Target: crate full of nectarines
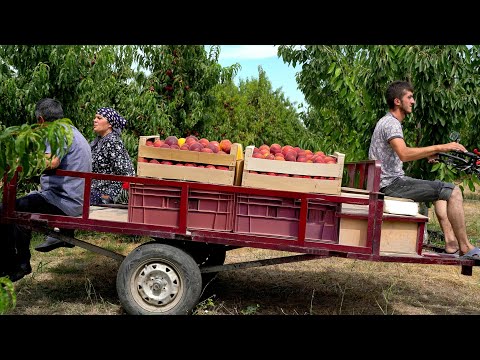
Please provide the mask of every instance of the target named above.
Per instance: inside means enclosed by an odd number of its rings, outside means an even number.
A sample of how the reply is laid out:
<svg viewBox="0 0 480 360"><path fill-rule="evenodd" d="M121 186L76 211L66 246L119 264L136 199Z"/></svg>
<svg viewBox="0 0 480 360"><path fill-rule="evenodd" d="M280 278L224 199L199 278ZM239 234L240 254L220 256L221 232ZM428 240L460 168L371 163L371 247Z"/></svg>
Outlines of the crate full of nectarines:
<svg viewBox="0 0 480 360"><path fill-rule="evenodd" d="M337 195L341 193L341 187L345 155L336 151L333 155L328 155L321 151L314 152L289 145L272 144L270 145L264 144L258 147L248 145L245 150L242 180L241 186L279 190L331 194Z"/></svg>
<svg viewBox="0 0 480 360"><path fill-rule="evenodd" d="M159 135L140 136L138 151L137 176L189 181L226 185L240 185L243 165L243 149L241 144L233 143L227 139L217 141L189 136L182 138L171 136L161 139Z"/></svg>

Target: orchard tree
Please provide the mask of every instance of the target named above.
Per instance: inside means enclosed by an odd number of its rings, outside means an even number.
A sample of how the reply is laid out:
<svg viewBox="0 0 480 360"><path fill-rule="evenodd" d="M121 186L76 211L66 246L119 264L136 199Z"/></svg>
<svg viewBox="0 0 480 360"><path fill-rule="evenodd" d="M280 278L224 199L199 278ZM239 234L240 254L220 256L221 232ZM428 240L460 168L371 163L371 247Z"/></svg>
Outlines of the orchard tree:
<svg viewBox="0 0 480 360"><path fill-rule="evenodd" d="M128 121L126 129L121 135L132 159L136 159L139 135L170 134L182 135L203 129L205 120L205 109L213 103L212 90L217 84L234 76L237 65L224 69L218 63L219 47L212 47L208 55L203 46L183 45L150 46L104 45L99 46L67 45L0 46L0 116L0 124L5 128L35 123L34 110L35 104L40 98L49 97L57 99L63 104L66 117L91 141L95 136L92 125L96 110L100 107L112 107L119 111ZM11 134L21 135L22 131L27 131L28 143L36 144L36 150L41 147L33 133L25 127L10 129ZM10 152L10 162L15 161L15 154ZM30 165L37 162L32 159ZM6 144L0 144L4 149Z"/></svg>
<svg viewBox="0 0 480 360"><path fill-rule="evenodd" d="M212 46L208 54L203 45L169 45L165 46L141 46L142 55L139 59L139 65L148 76L142 78L138 77L137 81L140 97L130 105L138 114L146 114L145 108L151 108L156 111L156 117L148 117L140 115L136 130L140 134L158 134L162 136L175 135L179 137L183 137L193 134L201 134L204 130L207 119L205 113L208 108L214 105L215 101L213 90L216 85L231 80L235 75L239 68L238 64L225 68L218 64L218 57L221 49L217 46Z"/></svg>
<svg viewBox="0 0 480 360"><path fill-rule="evenodd" d="M273 90L272 85L263 69L259 65L258 72L258 79L241 79L238 87L231 81L217 86L215 94L216 106L210 109L207 115L208 119L203 134L213 139L229 138L232 142L239 142L245 146L278 143L284 145L289 144L295 146L299 145L299 141L308 137L307 130L300 120L294 105L284 95L282 89Z"/></svg>
<svg viewBox="0 0 480 360"><path fill-rule="evenodd" d="M383 46L341 45L330 46L312 45L301 46L283 45L278 48L278 54L285 62L294 66L301 65L301 70L297 75L297 82L311 108L304 120L308 129L314 133L323 134L323 141L329 141L337 146L339 151L345 152L347 160L361 160L367 158L370 138L377 120L389 110L384 96L387 85L394 80L406 80L412 82L416 102L414 112L404 120L403 125L407 145L418 147L427 146L432 144L450 142L449 134L455 130L466 136L461 141L470 151L477 146L478 130L470 131L480 111L477 102L480 82L479 69L479 46L444 45L438 46L414 45ZM438 173L431 171L432 167L425 161L406 163L405 169L408 174L425 178L445 178L451 181L453 174L447 172L444 166L437 166Z"/></svg>

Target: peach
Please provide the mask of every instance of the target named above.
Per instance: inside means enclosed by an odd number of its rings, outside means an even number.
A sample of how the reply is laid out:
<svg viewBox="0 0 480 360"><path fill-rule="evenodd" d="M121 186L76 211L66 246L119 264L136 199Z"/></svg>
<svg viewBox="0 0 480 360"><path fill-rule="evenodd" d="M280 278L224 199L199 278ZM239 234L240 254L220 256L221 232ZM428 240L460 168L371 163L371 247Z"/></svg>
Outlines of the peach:
<svg viewBox="0 0 480 360"><path fill-rule="evenodd" d="M148 146L153 146L153 141L149 140L146 140L146 141L145 145Z"/></svg>
<svg viewBox="0 0 480 360"><path fill-rule="evenodd" d="M280 151L284 154L282 155L286 155L288 151L290 151L294 149L293 147L289 145L286 145L282 147L282 151Z"/></svg>
<svg viewBox="0 0 480 360"><path fill-rule="evenodd" d="M210 144L212 144L218 147L219 151L220 149L220 145L218 141L210 141Z"/></svg>
<svg viewBox="0 0 480 360"><path fill-rule="evenodd" d="M185 138L185 142L189 143L194 142L198 142L198 138L197 137L193 135L190 135Z"/></svg>
<svg viewBox="0 0 480 360"><path fill-rule="evenodd" d="M261 144L263 145L259 146L259 150L263 150L264 149L269 151L270 153L270 146L265 144Z"/></svg>
<svg viewBox="0 0 480 360"><path fill-rule="evenodd" d="M215 145L214 143L210 142L211 143L207 144L206 148L211 149L213 153L217 153L220 150L219 145Z"/></svg>
<svg viewBox="0 0 480 360"><path fill-rule="evenodd" d="M281 153L282 148L280 144L275 143L270 146L270 152L273 154Z"/></svg>
<svg viewBox="0 0 480 360"><path fill-rule="evenodd" d="M176 144L174 145L178 145L178 138L175 136L169 136L165 139L165 143L169 145L170 146Z"/></svg>
<svg viewBox="0 0 480 360"><path fill-rule="evenodd" d="M164 141L160 139L157 139L153 142L153 146L156 147L161 147L164 143Z"/></svg>
<svg viewBox="0 0 480 360"><path fill-rule="evenodd" d="M209 140L205 138L201 138L198 142L202 144L204 146L202 147L206 147L209 143Z"/></svg>
<svg viewBox="0 0 480 360"><path fill-rule="evenodd" d="M219 145L221 150L225 151L225 153L229 154L231 149L232 143L229 139L224 139L220 141Z"/></svg>
<svg viewBox="0 0 480 360"><path fill-rule="evenodd" d="M190 144L189 150L192 151L196 151L200 152L202 148L203 149L204 148L203 145L198 142L193 142L195 143Z"/></svg>
<svg viewBox="0 0 480 360"><path fill-rule="evenodd" d="M288 161L294 161L295 163L296 159L296 155L294 151L292 151L288 152L285 156L285 160Z"/></svg>
<svg viewBox="0 0 480 360"><path fill-rule="evenodd" d="M266 148L262 148L261 150L260 148L260 154L262 154L265 159L269 154L270 156L270 150Z"/></svg>

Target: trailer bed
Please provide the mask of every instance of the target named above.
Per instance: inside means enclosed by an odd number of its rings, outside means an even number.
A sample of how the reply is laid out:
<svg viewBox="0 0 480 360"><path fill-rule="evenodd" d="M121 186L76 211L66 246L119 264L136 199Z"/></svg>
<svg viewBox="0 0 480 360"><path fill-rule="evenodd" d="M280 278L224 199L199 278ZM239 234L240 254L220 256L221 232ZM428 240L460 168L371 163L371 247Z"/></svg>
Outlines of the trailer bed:
<svg viewBox="0 0 480 360"><path fill-rule="evenodd" d="M339 257L369 261L448 265L459 266L463 275L471 275L473 266L479 266L480 262L448 254L435 253L424 249L424 231L429 218L419 214L409 215L384 212L384 202L409 202L402 199L388 198L378 191L380 165L374 161L346 163L347 174L340 194L325 194L255 188L236 185L211 184L188 181L75 172L57 170L58 175L81 177L85 179L85 200L82 216L76 217L20 212L15 211L16 177L4 186L3 199L4 212L1 221L26 225L37 231L52 235L80 247L121 261L117 281L117 290L123 306L130 314L169 314L188 313L196 304L207 275L241 268L332 257ZM75 238L66 237L55 232L55 227L101 232L148 236L154 241L143 244L126 256ZM129 182L130 196L128 206L90 206L90 183L94 178ZM236 264L224 264L226 251L241 247L246 247L285 251L296 255Z"/></svg>

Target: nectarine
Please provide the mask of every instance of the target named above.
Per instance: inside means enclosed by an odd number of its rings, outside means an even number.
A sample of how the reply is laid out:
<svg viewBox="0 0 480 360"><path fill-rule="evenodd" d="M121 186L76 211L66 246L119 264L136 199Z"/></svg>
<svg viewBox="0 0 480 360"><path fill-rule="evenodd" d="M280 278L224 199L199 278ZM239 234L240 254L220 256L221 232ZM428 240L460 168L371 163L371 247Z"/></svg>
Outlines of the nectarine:
<svg viewBox="0 0 480 360"><path fill-rule="evenodd" d="M224 151L225 153L230 154L230 152L232 144L230 140L228 139L224 139L220 141L219 146L220 144L220 149Z"/></svg>

